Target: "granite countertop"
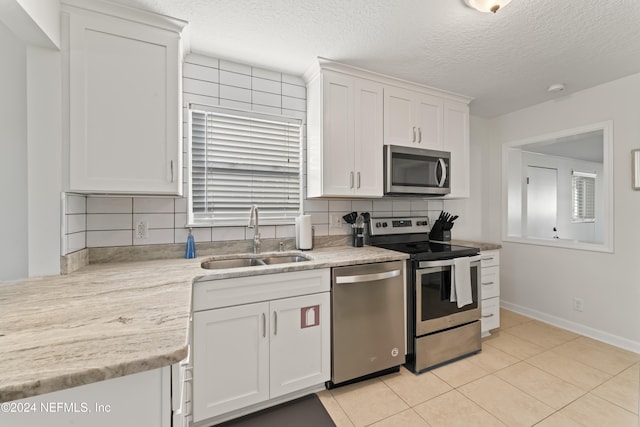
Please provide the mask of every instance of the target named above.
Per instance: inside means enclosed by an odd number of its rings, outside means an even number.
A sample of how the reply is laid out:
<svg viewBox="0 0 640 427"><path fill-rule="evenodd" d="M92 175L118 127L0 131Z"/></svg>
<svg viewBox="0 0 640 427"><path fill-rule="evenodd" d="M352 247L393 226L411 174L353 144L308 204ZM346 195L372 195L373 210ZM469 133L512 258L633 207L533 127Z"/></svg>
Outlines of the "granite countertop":
<svg viewBox="0 0 640 427"><path fill-rule="evenodd" d="M32 278L0 287L0 403L162 367L181 361L187 356L188 334L193 282L202 279L216 279L406 259L406 254L373 247L356 248L343 246L325 248L304 252L313 259L307 262L221 270L203 270L200 262L213 257L205 256L194 259L176 259L88 265L69 275Z"/></svg>
<svg viewBox="0 0 640 427"><path fill-rule="evenodd" d="M495 250L501 249L502 246L499 244L483 242L470 241L453 239L449 243L456 245L458 245L478 248L480 251Z"/></svg>

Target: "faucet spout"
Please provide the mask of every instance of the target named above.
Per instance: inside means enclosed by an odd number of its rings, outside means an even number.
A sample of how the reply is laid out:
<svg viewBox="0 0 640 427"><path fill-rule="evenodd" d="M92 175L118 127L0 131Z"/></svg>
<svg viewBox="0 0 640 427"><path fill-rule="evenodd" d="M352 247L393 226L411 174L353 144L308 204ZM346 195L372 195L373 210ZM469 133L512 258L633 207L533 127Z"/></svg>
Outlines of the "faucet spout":
<svg viewBox="0 0 640 427"><path fill-rule="evenodd" d="M259 222L259 210L257 205L252 205L250 212L250 216L249 221L248 228L254 228L254 240L253 249L254 253L260 253L260 247L261 241L260 243Z"/></svg>

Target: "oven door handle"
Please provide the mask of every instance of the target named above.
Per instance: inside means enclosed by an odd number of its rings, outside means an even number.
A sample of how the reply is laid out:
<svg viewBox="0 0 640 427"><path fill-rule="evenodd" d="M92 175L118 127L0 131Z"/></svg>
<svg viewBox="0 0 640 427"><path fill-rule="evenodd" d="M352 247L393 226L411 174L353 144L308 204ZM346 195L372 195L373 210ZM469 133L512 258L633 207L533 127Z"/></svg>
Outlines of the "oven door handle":
<svg viewBox="0 0 640 427"><path fill-rule="evenodd" d="M340 284L357 283L373 281L378 280L382 280L400 276L402 270L393 270L385 272L372 274L357 275L351 276L338 276L334 279L336 284Z"/></svg>
<svg viewBox="0 0 640 427"><path fill-rule="evenodd" d="M419 268L444 267L449 266L453 266L454 262L454 259L447 259L445 260L423 261L419 263ZM481 255L476 255L474 256L468 257L470 262L475 262L481 260Z"/></svg>

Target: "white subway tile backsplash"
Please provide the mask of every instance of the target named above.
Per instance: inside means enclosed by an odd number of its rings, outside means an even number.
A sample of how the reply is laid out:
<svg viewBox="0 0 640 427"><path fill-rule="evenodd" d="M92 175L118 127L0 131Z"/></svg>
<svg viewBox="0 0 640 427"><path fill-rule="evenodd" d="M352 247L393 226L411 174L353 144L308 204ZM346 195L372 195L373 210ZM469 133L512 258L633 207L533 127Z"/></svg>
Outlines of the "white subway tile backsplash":
<svg viewBox="0 0 640 427"><path fill-rule="evenodd" d="M191 79L202 80L217 83L219 80L219 69L201 65L199 65L185 62L183 66L183 79Z"/></svg>
<svg viewBox="0 0 640 427"><path fill-rule="evenodd" d="M65 214L66 220L66 228L65 233L69 234L87 231L86 230L86 214Z"/></svg>
<svg viewBox="0 0 640 427"><path fill-rule="evenodd" d="M87 247L100 247L123 246L133 246L133 230L112 230L110 231L87 231L86 235Z"/></svg>
<svg viewBox="0 0 640 427"><path fill-rule="evenodd" d="M282 115L282 111L281 108L257 104L254 103L252 106L252 110L258 112L259 112L276 115Z"/></svg>
<svg viewBox="0 0 640 427"><path fill-rule="evenodd" d="M296 76L282 73L282 82L305 87L306 85L304 81L301 76Z"/></svg>
<svg viewBox="0 0 640 427"><path fill-rule="evenodd" d="M77 195L67 194L66 197L66 214L86 214L86 204L87 196L81 196Z"/></svg>
<svg viewBox="0 0 640 427"><path fill-rule="evenodd" d="M89 196L87 199L87 213L132 213L133 202L131 197L99 197Z"/></svg>
<svg viewBox="0 0 640 427"><path fill-rule="evenodd" d="M133 213L174 213L174 199L170 198L137 197L133 199Z"/></svg>
<svg viewBox="0 0 640 427"><path fill-rule="evenodd" d="M315 224L313 225L314 231L314 235L317 236L328 236L329 234L329 229L328 224Z"/></svg>
<svg viewBox="0 0 640 427"><path fill-rule="evenodd" d="M435 210L440 211L444 210L444 201L442 200L434 200L429 202L428 210Z"/></svg>
<svg viewBox="0 0 640 427"><path fill-rule="evenodd" d="M326 212L307 212L307 214L311 215L311 218L312 224L329 224L329 214Z"/></svg>
<svg viewBox="0 0 640 427"><path fill-rule="evenodd" d="M252 78L248 75L220 70L220 86L230 86L252 90Z"/></svg>
<svg viewBox="0 0 640 427"><path fill-rule="evenodd" d="M358 213L367 212L371 212L373 208L373 205L372 200L356 200L352 201L352 210L358 212Z"/></svg>
<svg viewBox="0 0 640 427"><path fill-rule="evenodd" d="M132 214L87 214L87 222L86 229L89 231L112 230L133 230L132 219Z"/></svg>
<svg viewBox="0 0 640 427"><path fill-rule="evenodd" d="M306 111L306 100L298 98L283 96L282 99L282 108L289 109L299 111Z"/></svg>
<svg viewBox="0 0 640 427"><path fill-rule="evenodd" d="M374 200L373 203L373 208L372 208L374 212L383 211L393 212L393 205L391 200L385 199L387 200Z"/></svg>
<svg viewBox="0 0 640 427"><path fill-rule="evenodd" d="M276 81L262 78L252 77L252 84L251 89L254 91L258 91L270 93L276 95L280 98L282 94L282 84L280 81Z"/></svg>
<svg viewBox="0 0 640 427"><path fill-rule="evenodd" d="M297 98L306 99L306 89L304 86L294 85L287 83L282 83L282 95L293 97Z"/></svg>
<svg viewBox="0 0 640 427"><path fill-rule="evenodd" d="M188 220L188 215L185 211L184 213L175 213L174 216L174 224L176 229L181 228L187 228Z"/></svg>
<svg viewBox="0 0 640 427"><path fill-rule="evenodd" d="M276 226L276 238L295 238L295 226L293 225L280 225Z"/></svg>
<svg viewBox="0 0 640 427"><path fill-rule="evenodd" d="M219 64L220 62L218 58L208 56L195 53L189 53L184 60L185 63L193 64L215 68L219 68Z"/></svg>
<svg viewBox="0 0 640 427"><path fill-rule="evenodd" d="M424 211L428 210L428 201L426 200L417 199L413 199L410 201L411 205L411 211Z"/></svg>
<svg viewBox="0 0 640 427"><path fill-rule="evenodd" d="M210 227L198 227L192 229L192 234L196 243L201 242L211 242L212 228ZM186 243L187 237L189 232L189 228L181 228L177 227L174 231L175 239L175 244L182 243Z"/></svg>
<svg viewBox="0 0 640 427"><path fill-rule="evenodd" d="M86 232L82 231L84 232L80 232L66 235L65 237L66 241L66 254L71 253L86 248Z"/></svg>
<svg viewBox="0 0 640 427"><path fill-rule="evenodd" d="M183 98L183 106L185 109L188 108L189 104L194 104L196 108L199 106L215 106L219 105L219 97L214 97L206 96L198 94L194 94L184 93ZM189 132L184 132L183 134L186 139ZM186 124L186 114L185 112L184 120L185 126Z"/></svg>
<svg viewBox="0 0 640 427"><path fill-rule="evenodd" d="M279 95L265 92L253 91L252 94L252 102L255 106L256 104L263 105L281 108L281 103L282 97Z"/></svg>
<svg viewBox="0 0 640 427"><path fill-rule="evenodd" d="M185 93L189 93L208 96L209 97L219 97L219 85L216 83L201 80L189 79L183 79L183 90Z"/></svg>
<svg viewBox="0 0 640 427"><path fill-rule="evenodd" d="M143 239L136 238L134 234L133 244L134 246L139 245L167 244L174 244L174 228L169 228L167 229L149 229L148 232L147 238Z"/></svg>
<svg viewBox="0 0 640 427"><path fill-rule="evenodd" d="M163 229L167 228L174 229L174 213L163 213L151 214L145 213L147 214L133 214L133 224L135 229L137 224L141 221L146 221L149 230L154 229Z"/></svg>
<svg viewBox="0 0 640 427"><path fill-rule="evenodd" d="M306 123L306 112L302 111L292 110L284 108L282 110L282 114L283 116L295 118L299 119L304 123ZM306 124L303 128L303 134L306 141Z"/></svg>
<svg viewBox="0 0 640 427"><path fill-rule="evenodd" d="M223 70L242 74L251 75L251 66L230 61L221 59L219 61L219 66L220 70Z"/></svg>
<svg viewBox="0 0 640 427"><path fill-rule="evenodd" d="M234 101L239 102L251 103L252 97L252 93L250 89L248 89L232 86L228 86L220 85L220 96L221 100L230 100Z"/></svg>
<svg viewBox="0 0 640 427"><path fill-rule="evenodd" d="M245 227L214 227L212 230L212 241L216 242L218 241L241 240L245 240Z"/></svg>
<svg viewBox="0 0 640 427"><path fill-rule="evenodd" d="M251 110L252 106L253 105L249 102L240 102L238 101L221 98L220 101L220 106L230 108L232 108L244 110Z"/></svg>
<svg viewBox="0 0 640 427"><path fill-rule="evenodd" d="M259 226L260 236L261 239L272 238L276 238L275 227L276 226L271 225L267 226ZM253 240L254 236L254 229L250 228L245 228L245 238Z"/></svg>
<svg viewBox="0 0 640 427"><path fill-rule="evenodd" d="M398 212L410 212L411 210L411 204L410 200L403 200L397 199L392 201L393 205L392 204L393 208L394 215Z"/></svg>
<svg viewBox="0 0 640 427"><path fill-rule="evenodd" d="M273 80L279 82L282 80L282 73L275 71L270 70L256 67L252 67L252 76L260 78L265 79Z"/></svg>
<svg viewBox="0 0 640 427"><path fill-rule="evenodd" d="M313 199L303 199L303 212L314 211L325 211L325 212L329 210L329 200Z"/></svg>
<svg viewBox="0 0 640 427"><path fill-rule="evenodd" d="M348 213L352 211L352 201L350 200L329 200L329 212L344 212Z"/></svg>

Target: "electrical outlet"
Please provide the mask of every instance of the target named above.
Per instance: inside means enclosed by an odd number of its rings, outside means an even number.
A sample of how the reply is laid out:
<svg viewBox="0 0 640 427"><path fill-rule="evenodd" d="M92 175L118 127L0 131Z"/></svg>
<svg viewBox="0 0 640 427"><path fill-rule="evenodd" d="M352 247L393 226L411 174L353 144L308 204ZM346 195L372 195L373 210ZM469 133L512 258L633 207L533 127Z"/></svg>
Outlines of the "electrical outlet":
<svg viewBox="0 0 640 427"><path fill-rule="evenodd" d="M144 220L139 220L136 226L136 238L139 239L147 239L148 237L148 222Z"/></svg>
<svg viewBox="0 0 640 427"><path fill-rule="evenodd" d="M582 298L574 297L573 300L573 309L574 311L583 312L584 310L584 301Z"/></svg>
<svg viewBox="0 0 640 427"><path fill-rule="evenodd" d="M341 214L330 214L329 221L330 219L330 228L334 229L338 229L342 228L345 222L344 221Z"/></svg>

